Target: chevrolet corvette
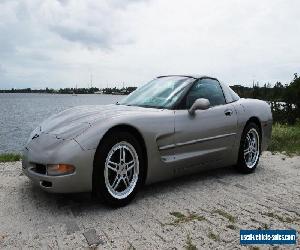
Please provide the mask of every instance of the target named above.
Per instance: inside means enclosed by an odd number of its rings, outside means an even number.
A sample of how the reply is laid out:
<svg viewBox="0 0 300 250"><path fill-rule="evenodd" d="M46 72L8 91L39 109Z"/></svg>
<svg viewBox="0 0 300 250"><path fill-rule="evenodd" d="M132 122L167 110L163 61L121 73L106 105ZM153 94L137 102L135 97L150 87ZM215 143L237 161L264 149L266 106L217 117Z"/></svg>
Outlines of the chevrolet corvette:
<svg viewBox="0 0 300 250"><path fill-rule="evenodd" d="M108 204L114 206L123 206L129 203L144 184L148 184L193 173L207 169L230 166L235 166L237 170L243 173L250 173L254 171L258 164L261 152L266 150L270 141L272 126L272 115L269 105L261 100L240 98L230 87L213 77L193 75L169 75L158 77L137 89L118 103L109 105L87 106L78 106L53 115L40 124L31 134L25 146L22 168L24 173L36 184L46 191L59 193L82 192L91 192Z"/></svg>

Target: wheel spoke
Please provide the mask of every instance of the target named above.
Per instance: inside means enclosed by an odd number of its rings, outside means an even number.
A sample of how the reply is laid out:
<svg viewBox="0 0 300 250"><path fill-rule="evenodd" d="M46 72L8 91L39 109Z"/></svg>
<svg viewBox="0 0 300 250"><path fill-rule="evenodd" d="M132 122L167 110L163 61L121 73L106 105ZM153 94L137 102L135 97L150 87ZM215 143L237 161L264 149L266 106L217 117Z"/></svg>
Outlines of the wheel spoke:
<svg viewBox="0 0 300 250"><path fill-rule="evenodd" d="M118 174L115 178L115 179L112 185L112 188L115 189L117 188L121 180L122 179L118 177Z"/></svg>
<svg viewBox="0 0 300 250"><path fill-rule="evenodd" d="M126 189L129 185L129 181L127 176L123 178L124 183L126 187Z"/></svg>
<svg viewBox="0 0 300 250"><path fill-rule="evenodd" d="M252 152L250 151L248 155L248 163L251 163L252 161Z"/></svg>
<svg viewBox="0 0 300 250"><path fill-rule="evenodd" d="M116 172L117 172L117 170L118 164L114 162L110 161L109 161L107 165L108 168Z"/></svg>
<svg viewBox="0 0 300 250"><path fill-rule="evenodd" d="M249 134L248 133L246 138L249 146L250 144L251 146L251 138Z"/></svg>
<svg viewBox="0 0 300 250"><path fill-rule="evenodd" d="M125 148L126 147L122 146L120 148L120 162L125 162L125 153L126 155L125 151Z"/></svg>
<svg viewBox="0 0 300 250"><path fill-rule="evenodd" d="M135 165L135 161L133 160L128 163L126 163L127 171L128 173Z"/></svg>
<svg viewBox="0 0 300 250"><path fill-rule="evenodd" d="M244 155L246 155L250 153L251 151L249 147L248 148L244 150Z"/></svg>

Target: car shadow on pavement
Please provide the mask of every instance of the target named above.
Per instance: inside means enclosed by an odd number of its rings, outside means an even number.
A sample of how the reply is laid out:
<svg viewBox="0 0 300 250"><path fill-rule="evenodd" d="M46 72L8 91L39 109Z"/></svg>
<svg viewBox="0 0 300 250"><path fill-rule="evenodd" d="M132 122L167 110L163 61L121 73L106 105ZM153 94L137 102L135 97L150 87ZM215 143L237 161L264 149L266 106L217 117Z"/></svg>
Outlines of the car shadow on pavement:
<svg viewBox="0 0 300 250"><path fill-rule="evenodd" d="M23 191L32 204L44 204L38 207L39 211L45 207L45 212L50 210L54 213L65 214L71 214L76 217L91 213L92 211L106 213L119 208L112 208L105 205L105 204L93 197L91 193L60 194L54 194L45 192L38 187L31 184L25 186L30 190L23 190L27 188L22 187ZM233 167L227 167L225 168L221 168L200 172L196 174L184 176L170 180L149 185L142 188L135 199L128 206L139 206L139 204L143 204L143 199L150 199L154 197L181 189L191 188L195 185L199 186L199 182L208 180L214 182L214 181L226 185L230 185L230 181L232 177L238 179L244 175L237 173ZM21 198L24 200L25 197ZM35 207L31 209L36 209Z"/></svg>
<svg viewBox="0 0 300 250"><path fill-rule="evenodd" d="M148 197L146 196L157 195L164 193L170 192L175 189L179 190L185 188L189 188L195 185L201 186L200 182L207 181L216 182L225 185L231 185L231 181L232 177L237 178L245 176L240 173L232 166L230 167L216 168L214 169L201 171L195 174L186 175L174 178L170 180L152 184L145 186L139 196Z"/></svg>

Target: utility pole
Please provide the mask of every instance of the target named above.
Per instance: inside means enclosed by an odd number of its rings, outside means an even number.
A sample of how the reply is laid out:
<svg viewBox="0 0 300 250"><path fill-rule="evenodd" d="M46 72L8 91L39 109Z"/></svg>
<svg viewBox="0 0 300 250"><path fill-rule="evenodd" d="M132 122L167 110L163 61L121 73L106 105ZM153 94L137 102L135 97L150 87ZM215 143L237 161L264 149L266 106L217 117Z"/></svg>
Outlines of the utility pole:
<svg viewBox="0 0 300 250"><path fill-rule="evenodd" d="M91 72L90 77L90 88L92 88L92 85L93 77Z"/></svg>

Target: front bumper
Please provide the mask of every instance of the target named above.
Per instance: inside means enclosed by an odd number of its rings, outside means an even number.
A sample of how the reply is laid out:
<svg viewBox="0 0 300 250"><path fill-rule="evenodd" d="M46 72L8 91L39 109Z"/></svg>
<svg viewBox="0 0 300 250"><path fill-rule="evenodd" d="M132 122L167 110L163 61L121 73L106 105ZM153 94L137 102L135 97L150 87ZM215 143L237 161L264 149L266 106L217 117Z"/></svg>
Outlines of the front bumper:
<svg viewBox="0 0 300 250"><path fill-rule="evenodd" d="M92 190L92 181L93 161L95 150L83 150L75 140L61 140L52 135L41 133L39 137L32 140L27 144L24 150L23 155L22 167L24 174L30 178L34 183L47 192L61 193L88 192ZM60 176L49 176L45 173L36 171L36 165L46 166L48 164L60 164L58 163L71 164L76 168L74 173Z"/></svg>

